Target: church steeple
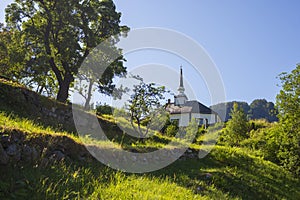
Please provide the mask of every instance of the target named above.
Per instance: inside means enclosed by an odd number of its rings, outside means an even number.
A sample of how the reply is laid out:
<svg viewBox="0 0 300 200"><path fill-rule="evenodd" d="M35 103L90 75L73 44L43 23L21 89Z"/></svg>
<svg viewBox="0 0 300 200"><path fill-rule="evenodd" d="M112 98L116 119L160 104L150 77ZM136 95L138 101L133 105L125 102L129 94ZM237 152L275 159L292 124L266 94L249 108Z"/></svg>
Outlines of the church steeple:
<svg viewBox="0 0 300 200"><path fill-rule="evenodd" d="M183 106L188 99L184 92L185 90L184 86L183 85L183 74L182 65L180 68L180 82L178 90L179 94L175 96L174 97L175 105L179 106Z"/></svg>
<svg viewBox="0 0 300 200"><path fill-rule="evenodd" d="M178 89L179 93L180 94L184 94L185 88L184 90L183 81L183 74L182 65L180 68L180 84Z"/></svg>

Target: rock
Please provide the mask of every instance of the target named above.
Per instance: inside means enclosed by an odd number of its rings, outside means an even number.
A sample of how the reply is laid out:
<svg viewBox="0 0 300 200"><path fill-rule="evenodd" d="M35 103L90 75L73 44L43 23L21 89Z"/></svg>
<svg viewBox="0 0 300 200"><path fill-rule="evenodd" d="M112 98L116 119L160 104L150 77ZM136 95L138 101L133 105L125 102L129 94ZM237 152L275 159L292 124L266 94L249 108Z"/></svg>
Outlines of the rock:
<svg viewBox="0 0 300 200"><path fill-rule="evenodd" d="M51 110L54 114L56 110L56 108L54 107L52 107Z"/></svg>
<svg viewBox="0 0 300 200"><path fill-rule="evenodd" d="M2 135L1 138L1 143L3 147L3 148L7 148L10 144L11 143L10 138L8 135Z"/></svg>
<svg viewBox="0 0 300 200"><path fill-rule="evenodd" d="M6 150L7 155L12 156L14 156L18 154L18 149L16 144L11 144L11 146L10 144Z"/></svg>
<svg viewBox="0 0 300 200"><path fill-rule="evenodd" d="M131 159L131 160L135 162L137 159L137 157L136 156L132 156Z"/></svg>
<svg viewBox="0 0 300 200"><path fill-rule="evenodd" d="M21 160L21 152L17 145L15 144L11 144L11 146L10 144L6 150L7 155L11 157L11 159L13 162L17 162Z"/></svg>
<svg viewBox="0 0 300 200"><path fill-rule="evenodd" d="M22 149L22 154L21 156L23 161L28 162L32 162L32 148L30 146L26 145L24 145Z"/></svg>
<svg viewBox="0 0 300 200"><path fill-rule="evenodd" d="M64 158L65 158L65 154L61 151L59 150L57 150L52 153L55 155L56 155L56 157L60 160Z"/></svg>
<svg viewBox="0 0 300 200"><path fill-rule="evenodd" d="M32 150L32 161L34 162L38 160L39 156L39 154L35 147L33 147Z"/></svg>
<svg viewBox="0 0 300 200"><path fill-rule="evenodd" d="M12 139L15 144L19 144L22 143L22 139L20 135L19 134L18 132L17 134L15 134L13 135L13 139Z"/></svg>
<svg viewBox="0 0 300 200"><path fill-rule="evenodd" d="M48 165L49 161L49 159L47 158L43 158L40 163L41 168L42 167L46 167Z"/></svg>
<svg viewBox="0 0 300 200"><path fill-rule="evenodd" d="M147 158L144 157L141 162L141 163L146 164L148 164L148 162Z"/></svg>
<svg viewBox="0 0 300 200"><path fill-rule="evenodd" d="M55 152L54 150L49 158L49 160L53 161L57 161L64 160L65 159L65 155L62 151L58 150L55 150Z"/></svg>
<svg viewBox="0 0 300 200"><path fill-rule="evenodd" d="M3 148L2 144L0 142L0 164L3 165L7 165L9 161L9 158L7 154Z"/></svg>
<svg viewBox="0 0 300 200"><path fill-rule="evenodd" d="M207 179L211 179L213 175L209 173L205 173L206 180Z"/></svg>

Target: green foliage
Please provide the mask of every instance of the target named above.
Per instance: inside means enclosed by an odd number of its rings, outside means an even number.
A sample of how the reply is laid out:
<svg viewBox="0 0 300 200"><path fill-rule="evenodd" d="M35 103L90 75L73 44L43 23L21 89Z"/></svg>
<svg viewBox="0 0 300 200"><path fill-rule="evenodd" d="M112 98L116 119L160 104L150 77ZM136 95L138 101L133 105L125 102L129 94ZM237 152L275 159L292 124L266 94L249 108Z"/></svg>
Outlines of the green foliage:
<svg viewBox="0 0 300 200"><path fill-rule="evenodd" d="M96 108L96 114L99 115L112 115L113 110L112 107L107 104L103 104L105 105L97 105Z"/></svg>
<svg viewBox="0 0 300 200"><path fill-rule="evenodd" d="M170 124L165 130L164 134L169 137L173 137L177 134L178 130L178 126L174 124Z"/></svg>
<svg viewBox="0 0 300 200"><path fill-rule="evenodd" d="M276 99L277 99L276 104L278 108L279 112L279 119L280 119L282 123L284 123L292 129L291 131L296 131L300 129L300 64L290 73L282 73L279 77L282 83L282 88Z"/></svg>
<svg viewBox="0 0 300 200"><path fill-rule="evenodd" d="M150 128L154 130L159 127L163 127L167 120L168 116L164 107L161 102L164 98L166 91L164 86L156 86L155 83L145 83L142 79L138 85L134 85L133 92L128 102L127 109L130 114L130 121L135 132L138 133L141 138L145 138L147 135ZM142 131L141 125L146 127L146 131ZM139 127L136 129L134 123Z"/></svg>
<svg viewBox="0 0 300 200"><path fill-rule="evenodd" d="M24 66L25 51L20 40L20 33L18 30L6 28L0 23L0 75L7 78L11 80L20 81L23 77L28 75L22 70L23 64Z"/></svg>
<svg viewBox="0 0 300 200"><path fill-rule="evenodd" d="M298 175L300 174L300 64L298 64L296 68L290 73L282 73L279 77L282 83L282 88L280 92L277 96L277 101L276 103L279 111L279 115L280 123L283 129L281 140L282 146L278 155L280 159L284 166L293 172Z"/></svg>
<svg viewBox="0 0 300 200"><path fill-rule="evenodd" d="M6 18L7 26L11 29L20 31L21 44L26 53L24 61L25 65L25 71L32 75L28 78L40 86L41 91L46 86L54 87L52 91L57 91L57 99L62 102L66 102L68 95L69 89L72 85L75 77L83 60L89 55L90 51L107 38L128 31L128 27L119 25L121 14L117 12L114 4L112 0L99 1L97 0L65 0L55 1L49 0L41 1L35 0L29 1L21 0L17 0L6 8ZM112 77L116 74L123 73L125 69L122 64L124 60L121 55L114 64L109 65L109 69L106 70L103 77L98 77L103 87L110 87Z"/></svg>
<svg viewBox="0 0 300 200"><path fill-rule="evenodd" d="M239 107L237 103L235 103L232 110L230 114L231 118L227 123L226 126L226 128L222 137L226 143L232 146L239 146L241 141L242 141L248 137L249 124L248 123L247 118L243 110L240 108Z"/></svg>
<svg viewBox="0 0 300 200"><path fill-rule="evenodd" d="M200 124L198 122L194 117L189 123L187 127L186 127L184 131L186 135L185 137L186 139L187 140L191 142L195 142L199 134L199 129L198 125Z"/></svg>

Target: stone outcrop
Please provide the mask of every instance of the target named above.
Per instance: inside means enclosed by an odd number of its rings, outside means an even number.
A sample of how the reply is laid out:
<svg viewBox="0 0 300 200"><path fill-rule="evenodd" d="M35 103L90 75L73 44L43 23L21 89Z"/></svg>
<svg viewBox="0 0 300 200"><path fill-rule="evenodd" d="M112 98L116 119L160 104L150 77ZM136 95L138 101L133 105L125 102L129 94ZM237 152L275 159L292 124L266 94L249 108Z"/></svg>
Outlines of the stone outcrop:
<svg viewBox="0 0 300 200"><path fill-rule="evenodd" d="M66 136L60 135L57 136L53 135L26 135L29 134L16 130L0 132L0 165L17 164L36 164L42 166L46 166L62 160L84 162L91 162L95 159L86 148L83 144L75 142L72 138ZM126 162L129 160L134 163L135 162L143 162L147 164L149 160L154 160L158 162L163 161L165 157L171 157L170 153L176 154L179 149L175 149L172 151L166 151L166 155L160 155L160 157L154 158L145 156L142 160L137 160L136 156L129 158L120 156L118 150L112 149L108 155L112 156L112 160L115 156L121 162ZM198 159L198 151L193 149L188 149L178 160L194 159ZM134 149L128 151L134 152ZM99 148L97 147L92 147L93 148Z"/></svg>
<svg viewBox="0 0 300 200"><path fill-rule="evenodd" d="M43 166L50 164L54 162L63 160L84 161L89 161L93 159L92 157L83 145L75 142L72 138L65 136L40 135L28 136L27 134L17 130L8 131L0 132L0 165L17 164L39 164Z"/></svg>
<svg viewBox="0 0 300 200"><path fill-rule="evenodd" d="M64 104L48 98L38 94L16 83L0 78L0 110L5 110L8 108L16 114L34 121L37 123L40 123L46 126L50 126L56 129L63 129L72 132L76 131L74 124L72 110L72 106L69 104Z"/></svg>

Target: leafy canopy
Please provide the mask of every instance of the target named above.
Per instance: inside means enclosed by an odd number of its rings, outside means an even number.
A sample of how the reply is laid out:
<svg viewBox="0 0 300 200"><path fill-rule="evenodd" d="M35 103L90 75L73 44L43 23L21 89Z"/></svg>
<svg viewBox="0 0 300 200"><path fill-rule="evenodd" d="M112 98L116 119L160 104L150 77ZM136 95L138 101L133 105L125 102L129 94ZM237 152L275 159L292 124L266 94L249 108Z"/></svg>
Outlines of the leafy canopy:
<svg viewBox="0 0 300 200"><path fill-rule="evenodd" d="M139 135L142 138L146 137L148 133L149 129L155 130L159 127L163 127L168 117L166 112L161 101L165 98L164 95L167 92L164 86L158 86L154 83L146 83L142 81L138 85L134 85L133 92L128 103L129 103L127 108L130 114L130 119L132 126ZM144 125L147 127L144 132L140 125ZM136 130L134 123L136 123L138 127Z"/></svg>
<svg viewBox="0 0 300 200"><path fill-rule="evenodd" d="M280 124L282 128L281 136L281 144L278 156L282 164L287 168L294 173L298 175L300 174L300 64L298 64L296 68L290 73L282 73L279 77L282 83L282 88L280 92L277 96L277 105L279 113Z"/></svg>
<svg viewBox="0 0 300 200"><path fill-rule="evenodd" d="M21 43L24 44L26 51L25 61L26 65L26 71L30 72L32 79L36 77L51 77L55 80L54 87L57 87L57 100L64 102L67 100L69 90L72 85L79 68L84 59L89 55L90 51L100 43L110 37L128 31L128 27L124 26L120 26L120 20L121 14L116 12L114 4L112 0L105 0L101 1L97 0L15 0L15 2L9 5L6 9L6 21L9 28L13 30L20 31L21 37ZM116 74L125 72L124 68L118 61L107 68L106 76L98 77L99 81L104 86L110 85L112 77ZM38 86L42 84L40 79L36 80ZM117 59L122 62L122 56ZM46 85L50 84L47 81Z"/></svg>

